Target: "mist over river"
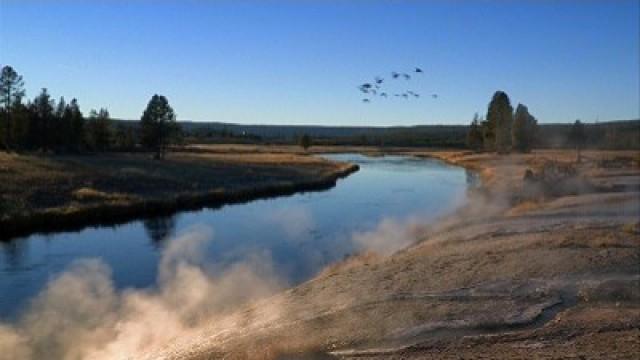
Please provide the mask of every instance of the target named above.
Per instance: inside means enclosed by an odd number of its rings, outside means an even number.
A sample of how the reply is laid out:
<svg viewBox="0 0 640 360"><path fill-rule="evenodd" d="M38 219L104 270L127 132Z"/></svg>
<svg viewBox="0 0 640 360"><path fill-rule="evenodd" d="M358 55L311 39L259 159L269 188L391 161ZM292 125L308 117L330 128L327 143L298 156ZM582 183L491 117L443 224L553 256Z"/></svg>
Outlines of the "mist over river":
<svg viewBox="0 0 640 360"><path fill-rule="evenodd" d="M46 285L81 259L97 259L109 269L115 290L154 288L162 276L159 271L163 254L180 235L195 228L205 229L211 239L197 249L198 265L209 274L222 273L239 264L251 263L266 264L282 287L294 285L310 278L325 266L355 252L369 250L381 253L390 253L416 240L410 230L412 224L423 223L451 211L464 201L467 188L474 176L463 169L435 160L398 156L371 157L355 154L323 155L334 160L359 163L359 171L342 180L332 189L225 206L220 208L181 212L169 217L139 220L112 227L90 227L80 231L31 236L0 243L0 319L12 321Z"/></svg>

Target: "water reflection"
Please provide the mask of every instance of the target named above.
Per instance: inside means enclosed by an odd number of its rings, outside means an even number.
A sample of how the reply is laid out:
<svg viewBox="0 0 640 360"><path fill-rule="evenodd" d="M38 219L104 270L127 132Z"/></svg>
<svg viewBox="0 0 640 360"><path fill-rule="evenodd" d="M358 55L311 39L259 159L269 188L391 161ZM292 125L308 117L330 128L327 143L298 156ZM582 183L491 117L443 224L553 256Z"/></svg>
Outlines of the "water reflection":
<svg viewBox="0 0 640 360"><path fill-rule="evenodd" d="M153 246L158 249L162 249L164 246L166 241L175 234L177 221L177 215L172 215L168 216L163 216L145 219L143 225Z"/></svg>
<svg viewBox="0 0 640 360"><path fill-rule="evenodd" d="M28 255L28 242L23 239L15 239L8 242L0 242L0 248L2 251L4 259L5 268L10 271L13 271L24 267L27 255Z"/></svg>

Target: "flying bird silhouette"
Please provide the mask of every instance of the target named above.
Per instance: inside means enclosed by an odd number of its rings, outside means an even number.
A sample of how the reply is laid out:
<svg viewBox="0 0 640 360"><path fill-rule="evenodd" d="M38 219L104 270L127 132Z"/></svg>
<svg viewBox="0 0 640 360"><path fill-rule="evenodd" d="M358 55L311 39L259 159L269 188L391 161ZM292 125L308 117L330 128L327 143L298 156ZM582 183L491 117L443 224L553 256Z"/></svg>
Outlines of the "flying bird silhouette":
<svg viewBox="0 0 640 360"><path fill-rule="evenodd" d="M369 83L364 83L358 87L361 92L366 93L368 93L370 89L371 91L372 85Z"/></svg>
<svg viewBox="0 0 640 360"><path fill-rule="evenodd" d="M401 97L405 99L416 98L416 99L422 96L413 90L407 90L401 93L388 93L385 86L383 85L385 78L376 75L371 83L367 82L358 86L358 88L362 93L366 94L367 98L363 98L361 102L370 103L376 95L377 96L387 98L392 96L397 98ZM413 71L403 73L395 71L390 72L391 79L399 79L401 78L408 81L412 79L412 74L423 74L424 70L419 67L413 67ZM435 93L430 94L433 99L437 99L439 95ZM429 95L425 95L426 98Z"/></svg>

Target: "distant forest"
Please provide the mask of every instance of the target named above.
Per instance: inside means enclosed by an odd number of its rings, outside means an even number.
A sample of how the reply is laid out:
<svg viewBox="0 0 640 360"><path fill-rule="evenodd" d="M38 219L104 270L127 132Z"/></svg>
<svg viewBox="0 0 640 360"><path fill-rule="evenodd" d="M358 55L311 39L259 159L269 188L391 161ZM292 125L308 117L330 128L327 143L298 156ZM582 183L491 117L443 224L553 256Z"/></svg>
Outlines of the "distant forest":
<svg viewBox="0 0 640 360"><path fill-rule="evenodd" d="M403 127L345 127L313 126L255 125L245 125L226 123L180 121L186 142L219 143L258 143L291 144L305 134L312 136L314 145L357 145L380 146L416 146L467 148L467 135L470 125L427 125ZM622 120L596 123L584 123L586 138L585 148L612 149L640 149L640 120ZM534 139L534 148L569 148L574 147L569 140L573 123L559 123L555 124L539 124Z"/></svg>

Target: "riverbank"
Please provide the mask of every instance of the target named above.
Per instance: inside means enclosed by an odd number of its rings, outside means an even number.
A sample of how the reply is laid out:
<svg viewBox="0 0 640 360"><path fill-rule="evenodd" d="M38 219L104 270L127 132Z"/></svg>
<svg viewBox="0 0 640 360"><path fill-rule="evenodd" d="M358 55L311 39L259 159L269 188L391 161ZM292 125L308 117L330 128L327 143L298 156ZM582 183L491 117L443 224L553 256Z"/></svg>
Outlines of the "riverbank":
<svg viewBox="0 0 640 360"><path fill-rule="evenodd" d="M0 153L0 240L33 233L80 229L90 225L112 225L140 218L164 215L183 210L192 210L305 191L320 190L333 187L338 179L358 170L357 165L332 162L305 154L264 152L239 153L231 151L214 153L170 153L165 161L155 161L145 154L105 154L90 156L36 156Z"/></svg>
<svg viewBox="0 0 640 360"><path fill-rule="evenodd" d="M414 156L434 157L479 171L484 188L470 195L469 203L455 213L425 228L414 245L390 256L363 254L329 267L314 279L284 292L210 321L210 326L187 338L182 338L150 354L148 358L178 359L233 358L286 358L290 355L312 358L444 358L606 358L633 359L640 350L640 309L637 304L640 300L640 171L637 152L585 152L581 164L574 163L575 153L566 151L544 151L506 156L455 152L397 151Z"/></svg>

